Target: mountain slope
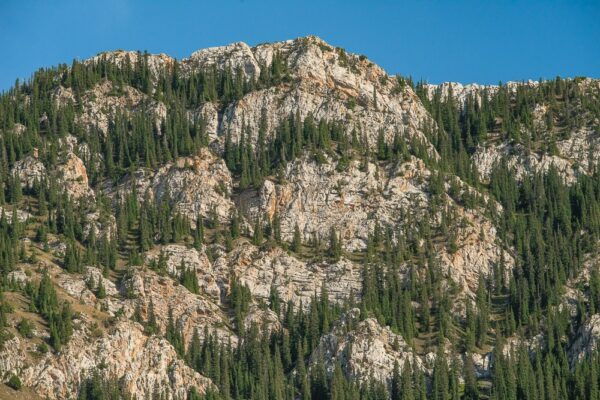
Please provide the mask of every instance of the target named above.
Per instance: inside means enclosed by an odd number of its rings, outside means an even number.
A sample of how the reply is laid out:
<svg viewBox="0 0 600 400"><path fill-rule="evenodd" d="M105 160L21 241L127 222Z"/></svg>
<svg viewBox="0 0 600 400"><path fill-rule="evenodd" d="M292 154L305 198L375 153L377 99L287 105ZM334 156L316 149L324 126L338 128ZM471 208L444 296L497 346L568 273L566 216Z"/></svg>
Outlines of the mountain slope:
<svg viewBox="0 0 600 400"><path fill-rule="evenodd" d="M584 389L596 382L600 289L596 247L600 236L600 186L596 170L600 88L597 80L579 79L494 86L429 85L387 74L364 56L354 55L312 36L250 47L243 43L197 51L184 60L136 52L116 51L38 72L30 81L2 94L0 101L0 207L0 378L11 386L19 382L44 398L91 398L100 390L113 398L298 398L413 398L421 391L427 398L525 398L524 389L538 375L561 382L542 395L537 387L527 398L594 397Z"/></svg>

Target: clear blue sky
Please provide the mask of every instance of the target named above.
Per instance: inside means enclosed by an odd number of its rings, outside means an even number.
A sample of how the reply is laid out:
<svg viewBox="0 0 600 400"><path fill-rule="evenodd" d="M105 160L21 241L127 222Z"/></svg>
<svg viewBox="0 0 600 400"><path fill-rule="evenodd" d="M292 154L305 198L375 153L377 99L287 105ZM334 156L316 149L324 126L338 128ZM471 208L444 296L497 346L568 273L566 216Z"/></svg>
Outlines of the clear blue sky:
<svg viewBox="0 0 600 400"><path fill-rule="evenodd" d="M366 55L391 73L399 73L435 83L445 81L492 83L502 81L585 75L600 78L600 0L590 1L417 1L409 2L376 0L364 1L213 0L209 1L69 0L43 1L17 0L0 0L0 91L9 88L17 77L28 78L37 68L91 56L101 51L121 48L165 53L181 58L200 48L240 41L253 44L315 34L332 44Z"/></svg>

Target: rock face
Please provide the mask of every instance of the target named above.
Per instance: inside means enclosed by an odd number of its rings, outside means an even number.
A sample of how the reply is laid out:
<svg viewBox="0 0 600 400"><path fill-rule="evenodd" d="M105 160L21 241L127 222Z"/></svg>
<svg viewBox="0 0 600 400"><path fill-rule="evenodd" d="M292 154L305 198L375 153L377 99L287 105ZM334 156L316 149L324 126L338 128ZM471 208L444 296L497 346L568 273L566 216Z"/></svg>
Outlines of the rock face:
<svg viewBox="0 0 600 400"><path fill-rule="evenodd" d="M438 85L432 84L424 84L424 89L426 94L431 100L438 92L442 99L447 99L450 94L459 104L464 104L469 97L480 100L484 96L491 96L497 93L500 88L498 85L484 85L475 83L465 84L457 82L445 82ZM524 82L518 82L512 81L505 83L505 85L511 93L515 93L520 86L537 87L539 82L531 80Z"/></svg>
<svg viewBox="0 0 600 400"><path fill-rule="evenodd" d="M526 175L545 172L552 168L556 169L567 183L573 183L582 174L592 174L599 162L597 155L600 150L600 132L598 128L600 122L597 118L585 121L588 117L585 107L579 104L572 105L578 108L578 121L566 129L555 131L547 122L551 115L550 105L538 103L532 111L532 129L542 136L542 142L546 145L553 143L553 149L541 149L529 148L522 144L505 139L499 140L495 137L478 146L473 157L473 164L478 170L482 178L487 179L494 168L502 162L514 170L517 178L521 179ZM499 87L495 85L488 86L475 84L463 85L459 83L448 82L440 85L424 85L425 92L431 98L438 93L442 98L446 98L451 94L459 104L464 104L469 97L479 101L484 97L489 97L498 92ZM587 93L593 98L600 89L600 80L587 78L576 80L577 90ZM527 82L510 82L506 84L510 95L515 96L520 87L536 88L540 82L529 81ZM526 135L532 135L530 127L520 126L519 129Z"/></svg>
<svg viewBox="0 0 600 400"><path fill-rule="evenodd" d="M19 375L24 385L33 387L38 395L51 399L63 399L75 396L80 383L93 370L101 366L107 375L122 377L122 385L127 391L143 398L152 395L155 387L161 388L161 392L169 399L186 396L188 388L195 386L200 393L213 385L210 381L187 366L177 355L173 348L166 339L157 337L147 337L139 324L124 321L118 323L104 336L90 341L90 332L85 329L77 330L67 346L57 355L48 354L32 366L27 364L25 351L18 338L13 339L13 343L2 352L0 367L3 372L10 371Z"/></svg>
<svg viewBox="0 0 600 400"><path fill-rule="evenodd" d="M160 250L149 252L147 258L149 262L160 262L160 258L164 257L166 264L168 273L172 276L179 278L182 272L182 268L188 270L192 270L196 273L198 284L201 290L215 301L220 302L222 295L222 286L226 281L226 277L219 278L220 287L217 283L217 277L214 271L211 263L204 251L200 252L193 248L189 248L182 245L173 244L171 245L163 246Z"/></svg>
<svg viewBox="0 0 600 400"><path fill-rule="evenodd" d="M236 73L241 72L248 78L256 78L260 75L261 67L258 60L254 57L253 49L243 42L238 42L226 46L207 48L194 52L189 58L182 60L184 70L191 71L199 69L207 69L214 66L220 69L230 69Z"/></svg>
<svg viewBox="0 0 600 400"><path fill-rule="evenodd" d="M316 236L328 241L331 227L340 234L343 247L349 251L359 251L365 249L369 234L373 233L376 225L394 227L397 233L408 233L413 227L406 224L430 216L430 172L419 159L412 158L406 162L382 168L371 162L363 169L359 162L352 162L346 171L338 172L335 162L328 162L320 165L313 161L301 160L288 165L280 182L267 179L257 194L250 192L240 196L240 206L253 218L265 216L272 220L276 214L280 220L282 237L290 242L297 224L305 242ZM443 195L442 200L461 223L456 224L456 250L450 251L445 247L439 247L437 254L443 268L454 281L472 292L476 289L480 274L488 275L494 265L504 262L508 269L513 263L512 256L501 247L494 225L478 210L466 209L458 204L448 195ZM441 216L435 216L434 220L441 221Z"/></svg>
<svg viewBox="0 0 600 400"><path fill-rule="evenodd" d="M250 50L246 49L237 53L244 70L260 72L255 65L270 65L275 56L283 57L291 81L272 88L250 93L237 102L232 104L224 111L221 126L221 134L229 132L235 142L239 139L244 125L248 127L250 132L257 132L264 112L269 133L285 119L297 112L305 119L310 113L316 120L323 119L342 122L350 133L354 128L364 135L370 143L374 144L380 129L390 141L397 132L407 137L414 136L426 142L420 130L420 124L429 118L417 97L409 87L400 88L395 80L388 77L383 70L365 58L346 53L340 49L332 47L316 37L308 37L285 42L258 46ZM196 54L196 58L217 59L228 52L230 48L216 48L201 54Z"/></svg>
<svg viewBox="0 0 600 400"><path fill-rule="evenodd" d="M96 296L97 290L101 282L106 294L110 298L118 295L119 291L115 283L104 277L99 269L94 267L86 267L80 279L75 278L71 275L66 273L59 273L57 277L57 284L71 296L84 304L95 306L98 300Z"/></svg>
<svg viewBox="0 0 600 400"><path fill-rule="evenodd" d="M142 317L146 321L152 304L161 333L165 331L171 313L174 322L181 330L187 343L196 329L202 338L205 327L224 340L231 339L234 345L237 339L231 336L231 332L228 328L229 320L214 302L200 295L194 295L181 285L165 277L161 277L150 271L140 271L133 274L123 282L123 289L129 298L124 302L125 315L132 316L136 309L140 310Z"/></svg>
<svg viewBox="0 0 600 400"><path fill-rule="evenodd" d="M363 382L373 378L381 382L389 382L396 362L401 371L407 361L411 364L412 368L424 369L421 359L416 355L400 335L395 334L387 327L380 326L375 319L369 318L356 324L354 328L345 333L348 328L348 319L355 319L360 311L356 309L329 334L323 337L311 358L313 362L322 359L330 372L337 362L353 381Z"/></svg>
<svg viewBox="0 0 600 400"><path fill-rule="evenodd" d="M331 227L341 234L345 247L353 251L365 248L368 234L372 231L377 221L384 224L400 221L400 213L412 210L416 213L422 210L427 202L426 182L429 172L422 163L416 160L384 170L371 162L364 171L358 162L353 162L346 172L337 172L336 162L328 162L321 165L309 160L300 160L289 165L286 169L281 184L268 179L255 198L242 198L242 207L246 207L251 215L265 215L272 219L276 213L280 216L282 236L287 240L291 240L297 223L305 242L316 235L324 239L329 237Z"/></svg>
<svg viewBox="0 0 600 400"><path fill-rule="evenodd" d="M151 74L152 78L156 78L160 73L173 67L175 59L163 53L157 54L146 54L141 52L117 50L115 51L103 52L91 58L84 61L85 64L96 63L103 60L109 61L119 66L124 67L127 63L134 65L141 60L145 59Z"/></svg>
<svg viewBox="0 0 600 400"><path fill-rule="evenodd" d="M489 277L494 267L502 265L506 271L511 271L514 266L514 260L512 255L502 244L497 234L496 228L491 221L477 211L467 210L457 208L457 218L462 222L458 224L456 244L456 250L448 249L439 253L442 268L451 279L472 294L476 292L480 276Z"/></svg>
<svg viewBox="0 0 600 400"><path fill-rule="evenodd" d="M0 206L0 216L4 215L4 217L8 223L12 222L13 214L14 216L16 211L16 215L19 222L26 222L30 217L31 219L31 214L25 211L19 209L6 207L7 206Z"/></svg>
<svg viewBox="0 0 600 400"><path fill-rule="evenodd" d="M83 226L83 237L88 238L92 231L96 238L109 238L116 235L116 221L115 216L104 211L95 211L87 214Z"/></svg>
<svg viewBox="0 0 600 400"><path fill-rule="evenodd" d="M94 192L89 186L89 185L86 167L81 159L73 153L69 152L64 163L58 167L57 175L59 184L72 199L77 200L94 196Z"/></svg>
<svg viewBox="0 0 600 400"><path fill-rule="evenodd" d="M595 314L587 321L586 321L577 333L577 340L574 342L569 351L570 360L572 364L582 359L587 355L591 354L597 349L600 342L600 314Z"/></svg>
<svg viewBox="0 0 600 400"><path fill-rule="evenodd" d="M115 118L117 112L138 113L153 117L154 128L160 133L161 125L161 121L166 118L167 112L166 106L162 103L154 100L147 95L134 88L127 86L119 87L109 81L104 80L99 83L92 89L87 91L79 103L83 109L83 114L79 116L77 122L92 130L96 130L105 136L109 128L109 122ZM72 103L76 103L75 95L71 89L66 89L61 87L55 94L54 100L60 106Z"/></svg>
<svg viewBox="0 0 600 400"><path fill-rule="evenodd" d="M479 147L474 156L474 161L478 168L479 172L484 179L488 178L495 167L504 161L508 167L514 170L517 178L522 179L523 177L532 173L540 173L547 172L550 168L554 168L566 181L570 183L574 182L579 175L588 171L587 165L593 168L597 161L589 157L589 153L584 155L579 152L571 152L581 146L582 137L579 137L559 142L558 146L564 150L565 156L555 156L547 154L537 154L527 150L523 145L518 144L512 145L505 143L497 146L485 147ZM596 144L590 147L595 148ZM582 163L587 166L582 167Z"/></svg>
<svg viewBox="0 0 600 400"><path fill-rule="evenodd" d="M360 266L344 258L334 263L325 261L308 262L294 257L279 248L262 250L244 240L240 240L229 254L217 248L215 261L211 262L205 252L179 245L168 245L148 254L148 259L156 263L161 256L164 257L169 275L176 277L180 276L182 267L196 271L200 291L218 304L225 300L225 296L229 293L231 280L234 277L249 288L253 296L257 299L268 301L272 289L276 290L283 302L291 301L295 306L303 305L308 306L315 295L320 295L322 287L326 287L331 301L340 302L348 299L351 295L357 298L360 294L362 279Z"/></svg>
<svg viewBox="0 0 600 400"><path fill-rule="evenodd" d="M133 268L118 286L102 277L103 285L107 296L101 299L97 298L97 289L101 276L100 272L94 268L87 268L85 274L79 279L64 273L58 273L57 284L71 296L84 304L105 312L114 317L121 314L128 318L133 318L137 312L143 321L148 321L150 313L154 313L160 333L164 333L171 317L176 326L181 329L187 343L196 329L202 338L205 328L225 340L231 339L234 344L237 340L228 328L229 319L210 298L192 293L176 281L166 276L161 276L154 272L145 268ZM90 287L90 282L94 282L94 287Z"/></svg>
<svg viewBox="0 0 600 400"><path fill-rule="evenodd" d="M17 176L24 187L31 188L37 180L39 184L46 176L46 169L42 162L32 156L28 156L16 162L15 163L12 170L12 174Z"/></svg>
<svg viewBox="0 0 600 400"><path fill-rule="evenodd" d="M86 145L77 146L77 138L70 136L64 141L64 160L55 170L47 171L45 166L37 157L37 150L34 150L34 155L26 157L16 162L10 172L19 179L23 187L28 188L32 188L36 182L39 184L50 178L56 178L55 183L59 185L59 190L63 190L68 194L71 199L76 200L93 197L94 193L90 187L85 163L76 153L89 153Z"/></svg>
<svg viewBox="0 0 600 400"><path fill-rule="evenodd" d="M230 197L233 185L231 174L223 160L208 150L203 148L199 154L192 157L183 157L154 171L140 169L126 177L124 181L117 189L117 193L122 196L134 189L142 201L148 194L150 200L160 201L165 199L175 206L175 210L186 217L191 221L195 221L199 215L207 219L215 213L219 220L228 221L235 206Z"/></svg>
<svg viewBox="0 0 600 400"><path fill-rule="evenodd" d="M421 124L430 117L411 88L400 84L390 77L379 67L362 56L347 53L342 49L333 47L316 37L311 36L288 41L261 45L252 48L242 42L200 50L179 62L179 68L184 74L207 68L214 68L243 74L246 79L257 80L263 69L270 68L274 57L280 57L289 76L283 83L266 89L250 92L238 101L230 104L223 110L216 104L203 106L200 112L207 124L207 133L218 142L215 146L222 148L225 135L230 134L234 143L240 139L244 126L251 134L250 141L254 142L262 116L266 117L268 136L285 119L298 112L302 118L312 115L317 121L322 118L343 123L349 132L355 129L373 145L381 129L390 141L396 133L409 137L416 137L425 144L429 143L421 132ZM157 122L166 116L166 109L164 104L146 98L144 94L130 87L115 88L108 82L102 82L82 100L85 111L82 122L105 133L108 128L108 119L117 108L132 112L143 111L155 117ZM133 63L143 55L133 52L116 51L104 53L85 62L92 63L105 59L121 65L127 62ZM174 60L162 54L147 56L149 68L154 77L173 66ZM75 96L68 90L63 90L55 95L59 104L73 100ZM436 151L430 146L432 154Z"/></svg>
<svg viewBox="0 0 600 400"><path fill-rule="evenodd" d="M284 302L291 301L297 307L301 301L304 306L309 305L312 298L319 295L323 286L328 290L330 300L340 302L347 299L352 295L359 296L362 282L360 266L343 258L335 263L302 261L289 255L278 247L264 252L245 242L233 250L227 257L219 258L214 262L214 269L221 276L226 276L227 271L231 270L240 281L248 287L254 296L267 301L272 287L276 290Z"/></svg>

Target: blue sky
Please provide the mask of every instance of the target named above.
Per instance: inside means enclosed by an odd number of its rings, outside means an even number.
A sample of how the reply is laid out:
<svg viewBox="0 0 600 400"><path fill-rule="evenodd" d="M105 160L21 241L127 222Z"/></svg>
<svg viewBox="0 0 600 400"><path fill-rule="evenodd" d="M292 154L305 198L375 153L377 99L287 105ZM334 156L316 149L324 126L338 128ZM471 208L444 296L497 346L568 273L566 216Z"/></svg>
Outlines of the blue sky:
<svg viewBox="0 0 600 400"><path fill-rule="evenodd" d="M9 88L17 77L28 78L37 68L91 56L101 51L121 48L166 53L181 59L200 48L242 41L251 44L282 40L314 33L330 43L367 56L391 73L399 73L435 83L446 81L493 83L500 81L549 78L559 75L600 77L600 1L419 1L409 2L376 0L366 1L278 1L262 0L162 1L116 0L91 1L75 0L38 1L22 0L0 0L0 91Z"/></svg>

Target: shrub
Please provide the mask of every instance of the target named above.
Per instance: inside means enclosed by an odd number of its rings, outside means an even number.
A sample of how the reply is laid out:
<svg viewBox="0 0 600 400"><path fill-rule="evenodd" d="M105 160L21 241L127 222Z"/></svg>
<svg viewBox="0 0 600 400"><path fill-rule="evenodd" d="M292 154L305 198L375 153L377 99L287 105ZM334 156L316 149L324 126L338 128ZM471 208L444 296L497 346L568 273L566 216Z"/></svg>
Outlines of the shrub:
<svg viewBox="0 0 600 400"><path fill-rule="evenodd" d="M38 344L37 349L38 353L42 354L46 354L47 353L49 349L48 350L48 346L45 342L41 342L43 343Z"/></svg>
<svg viewBox="0 0 600 400"><path fill-rule="evenodd" d="M17 327L18 332L25 338L32 338L33 336L33 325L30 321L26 319L22 319L19 323Z"/></svg>
<svg viewBox="0 0 600 400"><path fill-rule="evenodd" d="M8 384L6 385L15 390L20 390L22 386L22 384L20 378L16 375L13 374L7 383Z"/></svg>

